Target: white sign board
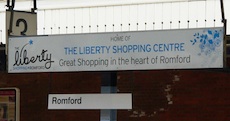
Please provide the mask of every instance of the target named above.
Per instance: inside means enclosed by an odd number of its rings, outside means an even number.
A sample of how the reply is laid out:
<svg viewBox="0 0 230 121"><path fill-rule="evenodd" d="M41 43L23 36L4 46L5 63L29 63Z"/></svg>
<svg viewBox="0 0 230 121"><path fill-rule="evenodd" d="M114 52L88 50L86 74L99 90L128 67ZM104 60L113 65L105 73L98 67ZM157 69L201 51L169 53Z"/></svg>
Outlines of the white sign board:
<svg viewBox="0 0 230 121"><path fill-rule="evenodd" d="M100 71L113 70L117 71L122 70L139 70L162 69L187 69L210 68L223 68L223 28L200 28L198 29L168 30L154 31L121 32L107 33L99 33L83 34L67 35L45 36L9 38L9 42L8 71L10 73L35 72L57 72L80 71Z"/></svg>
<svg viewBox="0 0 230 121"><path fill-rule="evenodd" d="M132 109L132 94L130 93L121 93L119 94L49 94L48 101L48 109Z"/></svg>

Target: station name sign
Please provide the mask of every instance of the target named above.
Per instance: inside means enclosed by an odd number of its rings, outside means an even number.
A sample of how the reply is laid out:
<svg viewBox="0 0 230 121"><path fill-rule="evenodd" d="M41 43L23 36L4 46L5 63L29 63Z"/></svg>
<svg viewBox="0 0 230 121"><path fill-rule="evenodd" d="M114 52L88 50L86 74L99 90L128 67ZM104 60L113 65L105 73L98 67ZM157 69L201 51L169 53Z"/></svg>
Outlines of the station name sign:
<svg viewBox="0 0 230 121"><path fill-rule="evenodd" d="M53 109L132 109L132 94L130 93L120 93L118 94L49 94L48 101L48 109L52 110Z"/></svg>
<svg viewBox="0 0 230 121"><path fill-rule="evenodd" d="M143 70L166 69L188 69L211 68L223 68L223 35L224 31L222 27L210 28L186 29L172 30L148 31L120 32L102 33L75 34L69 35L36 36L32 37L13 37L9 39L8 73L39 72L57 72L80 71L104 71L135 70Z"/></svg>

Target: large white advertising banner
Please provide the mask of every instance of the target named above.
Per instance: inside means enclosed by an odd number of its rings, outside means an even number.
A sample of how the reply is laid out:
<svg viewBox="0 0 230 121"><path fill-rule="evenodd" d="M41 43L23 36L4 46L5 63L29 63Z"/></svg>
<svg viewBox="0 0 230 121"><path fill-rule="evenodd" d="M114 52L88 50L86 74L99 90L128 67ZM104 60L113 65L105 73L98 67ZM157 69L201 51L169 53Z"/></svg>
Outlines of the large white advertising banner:
<svg viewBox="0 0 230 121"><path fill-rule="evenodd" d="M223 28L200 28L198 29L165 30L157 31L148 31L126 32L96 33L65 35L43 36L9 38L9 45L8 68L8 73L35 72L55 72L78 71L106 71L113 70L117 71L122 70L135 70L170 69L187 69L210 68L223 68Z"/></svg>

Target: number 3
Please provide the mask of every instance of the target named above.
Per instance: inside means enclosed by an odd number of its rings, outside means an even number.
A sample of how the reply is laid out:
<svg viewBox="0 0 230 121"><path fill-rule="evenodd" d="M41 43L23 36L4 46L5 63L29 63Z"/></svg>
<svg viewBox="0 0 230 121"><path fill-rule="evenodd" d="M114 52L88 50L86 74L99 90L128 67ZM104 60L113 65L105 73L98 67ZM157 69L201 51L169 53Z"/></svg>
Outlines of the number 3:
<svg viewBox="0 0 230 121"><path fill-rule="evenodd" d="M24 29L25 30L21 31L21 35L27 35L25 34L27 31L27 24L26 20L22 19L18 19L16 22L16 26L19 27L20 22L24 23Z"/></svg>

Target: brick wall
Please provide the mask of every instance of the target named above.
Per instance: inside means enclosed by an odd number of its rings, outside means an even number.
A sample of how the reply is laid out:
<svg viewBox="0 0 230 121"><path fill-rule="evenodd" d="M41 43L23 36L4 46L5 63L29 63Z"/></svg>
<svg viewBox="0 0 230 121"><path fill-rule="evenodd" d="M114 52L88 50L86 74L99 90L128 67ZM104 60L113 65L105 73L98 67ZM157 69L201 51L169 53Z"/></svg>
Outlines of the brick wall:
<svg viewBox="0 0 230 121"><path fill-rule="evenodd" d="M47 110L48 104L48 93L71 93L75 94L80 93L100 93L100 78L99 73L86 73L88 72L82 73L46 73L24 74L8 74L5 72L0 72L0 87L17 87L20 89L21 97L21 101L20 105L21 109L21 121L79 121L92 121L100 118L100 111L94 110L95 111L83 110L84 111L76 110Z"/></svg>
<svg viewBox="0 0 230 121"><path fill-rule="evenodd" d="M155 120L164 121L224 121L230 120L230 98L228 93L230 89L230 78L228 72L220 72L216 70L209 71L207 70L195 70L193 71L189 70L183 71L162 71L140 72L134 72L134 83L132 88L133 90L134 99L133 101L134 105L133 110L127 112L123 111L118 113L118 119L126 121L151 121ZM124 85L129 81L122 80L119 84ZM130 75L125 74L127 78L130 78ZM123 87L118 85L119 88Z"/></svg>
<svg viewBox="0 0 230 121"><path fill-rule="evenodd" d="M228 93L230 92L230 77L228 71L216 70L161 70L157 71L126 71L118 72L118 82L117 80L118 93L132 92L133 96L133 110L119 110L117 117L118 121L183 121L225 121L230 120L230 98ZM18 87L21 92L21 121L64 121L62 120L71 121L100 121L100 110L47 110L47 98L49 93L71 93L75 94L90 93L100 93L101 75L102 72L87 72L65 73L48 73L8 74L5 72L0 72L0 87Z"/></svg>

